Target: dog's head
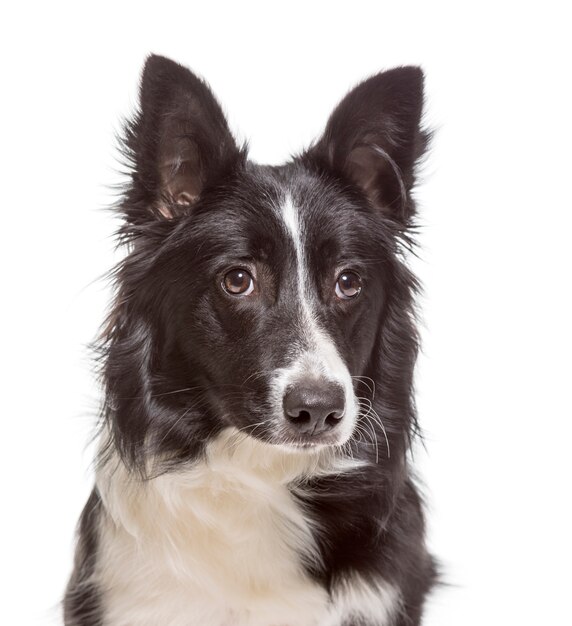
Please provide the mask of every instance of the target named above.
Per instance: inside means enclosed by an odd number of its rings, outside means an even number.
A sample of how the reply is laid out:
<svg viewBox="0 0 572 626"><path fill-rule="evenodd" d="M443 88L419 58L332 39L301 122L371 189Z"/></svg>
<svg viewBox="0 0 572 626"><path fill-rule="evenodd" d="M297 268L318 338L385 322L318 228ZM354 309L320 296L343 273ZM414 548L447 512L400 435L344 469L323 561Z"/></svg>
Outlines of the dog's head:
<svg viewBox="0 0 572 626"><path fill-rule="evenodd" d="M142 77L139 112L127 128L126 153L133 171L121 205L124 218L123 232L131 251L117 272L118 293L106 335L106 363L104 371L108 393L108 414L118 446L134 459L144 441L155 451L186 458L219 431L230 426L270 443L299 448L344 444L360 429L360 418L381 411L391 432L408 431L413 417L409 396L415 347L410 298L413 281L399 260L398 241L410 226L414 206L410 196L415 165L425 146L427 136L419 129L422 106L422 71L405 66L371 77L351 91L333 112L322 138L305 152L280 168L249 163L245 150L236 145L220 107L206 84L185 68L160 56L149 57Z"/></svg>

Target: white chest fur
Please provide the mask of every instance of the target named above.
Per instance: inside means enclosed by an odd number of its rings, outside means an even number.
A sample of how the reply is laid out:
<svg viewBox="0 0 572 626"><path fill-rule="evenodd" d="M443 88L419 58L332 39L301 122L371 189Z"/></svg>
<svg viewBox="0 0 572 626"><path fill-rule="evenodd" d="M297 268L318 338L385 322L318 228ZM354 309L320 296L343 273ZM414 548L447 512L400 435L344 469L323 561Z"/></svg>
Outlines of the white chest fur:
<svg viewBox="0 0 572 626"><path fill-rule="evenodd" d="M353 613L374 616L380 625L387 622L396 607L397 594L388 584L368 585L356 578L341 587L332 602L325 590L306 575L301 558L320 561L312 530L312 521L295 501L287 485L309 473L332 471L332 460L322 453L311 456L280 450L229 430L209 445L205 459L186 470L165 474L145 482L133 479L119 461L115 468L111 462L98 476L97 482L107 513L101 524L101 545L96 576L103 590L106 626L324 626L339 626L344 618ZM352 470L347 461L345 466L337 465L336 471Z"/></svg>

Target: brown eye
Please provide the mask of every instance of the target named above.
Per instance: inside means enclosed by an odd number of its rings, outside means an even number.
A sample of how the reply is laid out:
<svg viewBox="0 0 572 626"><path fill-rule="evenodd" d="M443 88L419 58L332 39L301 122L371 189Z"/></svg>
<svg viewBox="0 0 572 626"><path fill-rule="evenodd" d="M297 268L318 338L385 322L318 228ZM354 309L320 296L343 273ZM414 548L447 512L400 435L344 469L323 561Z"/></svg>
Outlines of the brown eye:
<svg viewBox="0 0 572 626"><path fill-rule="evenodd" d="M343 271L338 277L335 288L335 292L338 298L343 299L349 299L357 297L361 291L362 287L361 278L357 273L350 271Z"/></svg>
<svg viewBox="0 0 572 626"><path fill-rule="evenodd" d="M240 296L246 296L252 293L254 289L254 280L249 272L243 269L235 269L228 272L224 277L222 285L225 291L231 295Z"/></svg>

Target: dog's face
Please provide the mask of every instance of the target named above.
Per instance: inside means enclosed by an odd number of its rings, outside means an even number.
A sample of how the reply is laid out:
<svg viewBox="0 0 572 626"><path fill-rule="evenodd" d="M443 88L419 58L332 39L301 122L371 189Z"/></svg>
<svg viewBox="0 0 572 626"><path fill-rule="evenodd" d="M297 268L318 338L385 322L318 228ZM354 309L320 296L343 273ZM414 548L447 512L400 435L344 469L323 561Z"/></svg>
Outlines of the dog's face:
<svg viewBox="0 0 572 626"><path fill-rule="evenodd" d="M122 269L119 298L123 323L116 324L115 339L141 350L146 412L155 415L146 428L165 440L186 428L191 434L197 430L196 413L211 430L231 426L265 441L298 449L343 444L353 435L361 410L368 408L356 390L379 353L386 292L391 291L396 234L405 228L412 212L409 191L413 183L413 167L425 140L419 128L422 100L421 73L415 68L403 68L375 76L352 91L333 113L322 139L303 155L278 168L250 164L233 140L218 104L206 86L187 70L161 57L150 57L142 81L140 114L128 130L128 150L134 166L133 179L122 206L126 217L125 231L133 242L133 251Z"/></svg>
<svg viewBox="0 0 572 626"><path fill-rule="evenodd" d="M180 220L177 235L167 242L160 252L156 280L169 282L161 291L166 317L160 351L178 346L177 370L186 370L180 385L190 380L201 384L211 407L233 425L272 442L296 445L339 444L345 442L354 430L358 408L352 376L362 375L370 358L383 299L383 278L374 257L384 256L377 233L384 228L372 209L362 205L338 186L326 183L298 167L274 170L251 166L245 168L223 195L191 211L190 215ZM170 357L166 353L162 359L167 364Z"/></svg>

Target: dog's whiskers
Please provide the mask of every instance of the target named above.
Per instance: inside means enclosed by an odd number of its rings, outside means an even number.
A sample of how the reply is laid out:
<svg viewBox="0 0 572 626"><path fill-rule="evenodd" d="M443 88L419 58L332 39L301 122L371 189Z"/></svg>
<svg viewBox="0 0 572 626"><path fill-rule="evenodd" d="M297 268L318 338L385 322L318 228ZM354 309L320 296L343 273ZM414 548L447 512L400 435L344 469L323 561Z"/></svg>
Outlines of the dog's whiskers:
<svg viewBox="0 0 572 626"><path fill-rule="evenodd" d="M226 443L224 447L225 450L230 451L236 448L244 441L249 437L252 437L258 428L266 424L265 420L252 424L250 424L238 429Z"/></svg>
<svg viewBox="0 0 572 626"><path fill-rule="evenodd" d="M266 374L269 374L269 372L264 370L259 370L250 375L242 382L241 386L244 386L248 381L252 380L256 380L262 376Z"/></svg>
<svg viewBox="0 0 572 626"><path fill-rule="evenodd" d="M389 441L386 429L381 418L374 408L372 403L369 399L364 397L358 396L358 401L362 402L366 405L366 409L365 413L360 411L359 416L370 424L374 423L378 425L383 433L387 448L388 458L391 458L390 448Z"/></svg>
<svg viewBox="0 0 572 626"><path fill-rule="evenodd" d="M375 398L375 393L376 391L375 382L372 378L365 376L357 376L355 375L350 378L355 379L359 382L357 383L362 383L368 389L372 395L372 402ZM370 387L366 382L365 384L364 380L370 381L372 385L372 387Z"/></svg>
<svg viewBox="0 0 572 626"><path fill-rule="evenodd" d="M163 436L159 441L157 445L160 446L167 438L170 434L184 419L192 410L199 406L203 403L205 399L199 397L195 402L188 407L186 409L173 423L168 429Z"/></svg>

